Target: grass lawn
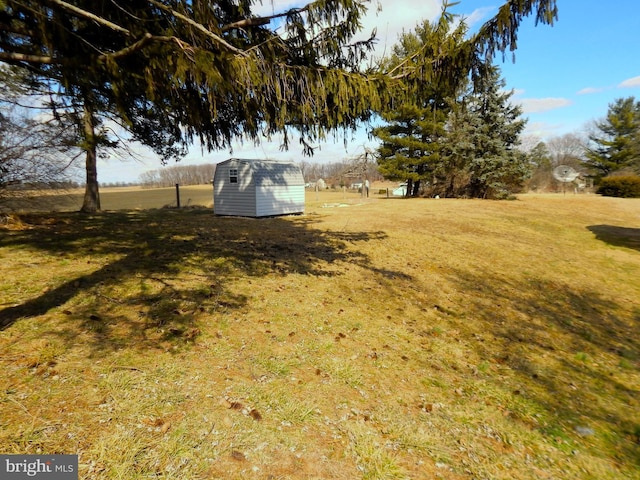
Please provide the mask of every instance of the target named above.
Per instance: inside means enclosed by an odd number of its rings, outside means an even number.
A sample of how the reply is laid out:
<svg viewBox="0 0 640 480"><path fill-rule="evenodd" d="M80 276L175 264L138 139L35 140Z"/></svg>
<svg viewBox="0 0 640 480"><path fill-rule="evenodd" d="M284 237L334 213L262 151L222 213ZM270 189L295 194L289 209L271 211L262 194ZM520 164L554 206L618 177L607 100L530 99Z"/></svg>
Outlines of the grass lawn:
<svg viewBox="0 0 640 480"><path fill-rule="evenodd" d="M0 230L0 453L79 453L81 479L116 479L640 479L640 200L582 195L524 195L514 201L361 198L354 194L309 192L306 215L265 219L214 217L210 208L118 210L103 203L110 211L90 216L70 212L26 214Z"/></svg>

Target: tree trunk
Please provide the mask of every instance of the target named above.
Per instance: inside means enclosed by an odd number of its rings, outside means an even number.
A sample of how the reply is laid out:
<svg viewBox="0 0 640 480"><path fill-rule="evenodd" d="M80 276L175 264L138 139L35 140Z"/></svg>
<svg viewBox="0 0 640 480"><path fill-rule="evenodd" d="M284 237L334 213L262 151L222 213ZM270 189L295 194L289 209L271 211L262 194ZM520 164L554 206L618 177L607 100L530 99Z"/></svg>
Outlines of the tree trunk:
<svg viewBox="0 0 640 480"><path fill-rule="evenodd" d="M408 178L407 182L405 194L406 199L407 198L411 197L411 196L413 189L413 180L409 179Z"/></svg>
<svg viewBox="0 0 640 480"><path fill-rule="evenodd" d="M86 213L94 213L101 209L100 203L98 179L97 178L97 152L95 130L91 109L87 105L87 101L85 100L84 110L83 127L84 138L85 142L86 158L85 164L86 168L86 182L84 198L82 207L80 211Z"/></svg>
<svg viewBox="0 0 640 480"><path fill-rule="evenodd" d="M447 182L447 186L444 188L443 195L444 198L451 198L455 196L454 194L455 190L455 175L451 173L445 181Z"/></svg>
<svg viewBox="0 0 640 480"><path fill-rule="evenodd" d="M413 197L417 197L418 196L420 192L421 180L416 180L413 185L413 188L411 196Z"/></svg>

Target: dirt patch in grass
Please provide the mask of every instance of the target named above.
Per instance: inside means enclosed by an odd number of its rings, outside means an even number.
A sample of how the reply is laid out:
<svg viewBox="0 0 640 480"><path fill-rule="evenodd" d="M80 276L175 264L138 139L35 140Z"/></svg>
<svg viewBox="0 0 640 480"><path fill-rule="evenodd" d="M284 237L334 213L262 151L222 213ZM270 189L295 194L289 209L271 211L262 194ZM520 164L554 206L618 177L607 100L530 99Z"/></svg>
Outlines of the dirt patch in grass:
<svg viewBox="0 0 640 480"><path fill-rule="evenodd" d="M311 198L304 216L266 219L218 218L208 209L119 211L89 216L69 213L20 216L21 229L0 229L0 253L6 275L0 279L0 446L1 453L79 453L81 478L338 478L505 478L640 478L640 334L640 259L631 234L640 226L639 201L583 196L525 196L513 203L458 200L346 199L347 208L326 208L322 205L346 202L338 193Z"/></svg>

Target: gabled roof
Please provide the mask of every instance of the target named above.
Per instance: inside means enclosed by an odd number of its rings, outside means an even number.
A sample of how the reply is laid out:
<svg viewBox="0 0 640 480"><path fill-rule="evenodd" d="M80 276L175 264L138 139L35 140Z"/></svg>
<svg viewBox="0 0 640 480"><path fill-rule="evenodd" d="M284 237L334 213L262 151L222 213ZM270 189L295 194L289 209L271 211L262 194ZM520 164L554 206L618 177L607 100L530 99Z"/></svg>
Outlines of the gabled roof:
<svg viewBox="0 0 640 480"><path fill-rule="evenodd" d="M285 183L289 185L304 185L304 179L301 171L298 165L290 161L265 160L259 159L244 159L232 158L220 163L223 164L236 162L247 165L250 169L254 178L255 184L260 186L279 185Z"/></svg>

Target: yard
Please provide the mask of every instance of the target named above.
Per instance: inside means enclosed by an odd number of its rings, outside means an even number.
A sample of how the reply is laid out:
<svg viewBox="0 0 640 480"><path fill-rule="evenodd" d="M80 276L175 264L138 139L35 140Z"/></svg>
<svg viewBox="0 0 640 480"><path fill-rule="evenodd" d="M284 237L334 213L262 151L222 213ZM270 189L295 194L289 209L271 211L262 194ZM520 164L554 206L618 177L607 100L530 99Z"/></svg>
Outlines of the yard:
<svg viewBox="0 0 640 480"><path fill-rule="evenodd" d="M159 208L173 201L117 205L103 191L103 213L88 216L70 212L22 214L0 229L0 369L0 453L78 453L81 478L93 478L417 479L640 479L640 201L581 195L524 195L510 202L386 198L378 193L365 200L355 192L308 192L305 215L262 219L216 217L192 192L182 196L185 209ZM212 187L200 187L210 197Z"/></svg>

